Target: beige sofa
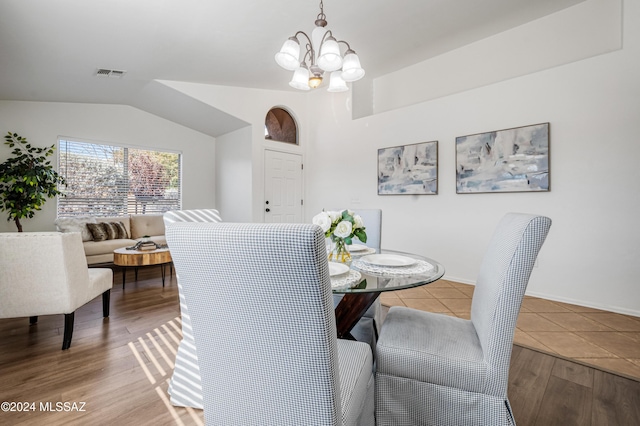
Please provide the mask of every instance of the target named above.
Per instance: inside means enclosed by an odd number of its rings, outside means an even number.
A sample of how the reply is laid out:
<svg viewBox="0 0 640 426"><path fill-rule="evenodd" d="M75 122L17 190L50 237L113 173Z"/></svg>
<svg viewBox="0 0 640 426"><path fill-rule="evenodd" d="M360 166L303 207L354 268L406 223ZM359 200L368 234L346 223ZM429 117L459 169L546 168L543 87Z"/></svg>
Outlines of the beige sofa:
<svg viewBox="0 0 640 426"><path fill-rule="evenodd" d="M86 217L60 218L56 220L56 226L59 232L81 232L85 254L88 265L108 264L113 262L113 253L115 249L132 246L141 240L151 240L158 244L165 244L163 214L136 214L127 216L105 217ZM99 222L114 223L122 222L127 232L127 238L108 239L100 241L95 241L87 223L101 223Z"/></svg>

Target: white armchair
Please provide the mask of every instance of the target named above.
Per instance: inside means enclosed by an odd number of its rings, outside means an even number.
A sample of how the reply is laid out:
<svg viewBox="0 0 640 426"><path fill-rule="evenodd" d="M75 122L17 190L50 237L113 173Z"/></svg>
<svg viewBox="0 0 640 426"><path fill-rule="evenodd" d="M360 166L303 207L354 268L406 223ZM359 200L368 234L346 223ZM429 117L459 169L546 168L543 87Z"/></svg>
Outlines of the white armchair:
<svg viewBox="0 0 640 426"><path fill-rule="evenodd" d="M72 336L75 310L102 294L104 318L109 316L110 291L113 281L111 269L88 269L80 233L40 232L27 233L0 233L0 318L30 317L31 324L35 324L39 315L65 314L65 323L62 350L70 348Z"/></svg>

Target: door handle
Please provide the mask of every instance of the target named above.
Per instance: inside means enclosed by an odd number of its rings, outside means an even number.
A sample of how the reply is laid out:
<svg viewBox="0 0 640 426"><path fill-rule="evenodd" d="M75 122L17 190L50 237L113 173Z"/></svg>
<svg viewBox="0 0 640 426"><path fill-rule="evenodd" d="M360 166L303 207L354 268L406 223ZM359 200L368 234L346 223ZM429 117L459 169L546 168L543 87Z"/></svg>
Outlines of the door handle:
<svg viewBox="0 0 640 426"><path fill-rule="evenodd" d="M268 208L265 209L266 212L270 212L270 209Z"/></svg>

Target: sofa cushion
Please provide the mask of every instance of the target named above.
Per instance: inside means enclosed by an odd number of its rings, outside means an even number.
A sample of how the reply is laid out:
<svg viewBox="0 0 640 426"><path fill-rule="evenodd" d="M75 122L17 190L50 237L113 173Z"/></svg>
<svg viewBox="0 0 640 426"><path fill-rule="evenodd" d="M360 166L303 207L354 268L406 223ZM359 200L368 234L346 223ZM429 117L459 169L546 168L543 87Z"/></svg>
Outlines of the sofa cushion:
<svg viewBox="0 0 640 426"><path fill-rule="evenodd" d="M89 223L86 225L91 233L93 238L92 237L92 241L99 242L107 240L112 239L114 235L113 230L110 234L110 228L108 231L106 224L102 222L98 223Z"/></svg>
<svg viewBox="0 0 640 426"><path fill-rule="evenodd" d="M132 240L128 239L112 239L114 240L94 241L88 241L83 244L86 256L92 256L105 254L109 254L112 256L114 250L125 247L129 247L135 245L137 241Z"/></svg>
<svg viewBox="0 0 640 426"><path fill-rule="evenodd" d="M96 255L86 256L87 263L90 267L91 266L102 264L113 264L114 258L113 252L101 254Z"/></svg>
<svg viewBox="0 0 640 426"><path fill-rule="evenodd" d="M80 232L82 237L82 241L91 241L93 238L91 233L86 225L88 223L96 223L95 217L84 216L80 217L67 217L59 218L54 221L58 231L65 233L70 232Z"/></svg>
<svg viewBox="0 0 640 426"><path fill-rule="evenodd" d="M138 239L144 237L145 235L150 236L163 236L165 233L164 223L162 214L143 214L135 215L130 215L130 222L131 230L130 235L132 239Z"/></svg>
<svg viewBox="0 0 640 426"><path fill-rule="evenodd" d="M128 233L126 228L122 222L111 222L112 225L116 227L117 231L117 234L116 239L128 239L129 237Z"/></svg>
<svg viewBox="0 0 640 426"><path fill-rule="evenodd" d="M118 239L120 230L119 229L115 224L115 222L102 222L103 225L108 237L107 239Z"/></svg>
<svg viewBox="0 0 640 426"><path fill-rule="evenodd" d="M118 239L128 239L127 230L122 222L99 222L94 224L87 224L87 228L88 227L93 237L93 241L100 241Z"/></svg>
<svg viewBox="0 0 640 426"><path fill-rule="evenodd" d="M122 222L125 228L127 233L127 237L125 238L131 238L131 234L130 221L129 215L125 215L127 216L104 217L100 217L96 218L97 222L104 222L115 223Z"/></svg>

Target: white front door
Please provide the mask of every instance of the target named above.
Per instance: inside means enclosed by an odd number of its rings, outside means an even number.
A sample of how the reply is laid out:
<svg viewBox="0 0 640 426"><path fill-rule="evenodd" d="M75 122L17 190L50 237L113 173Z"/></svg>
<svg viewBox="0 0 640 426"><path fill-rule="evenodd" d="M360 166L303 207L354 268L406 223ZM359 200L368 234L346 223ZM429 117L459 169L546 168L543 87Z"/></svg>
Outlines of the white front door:
<svg viewBox="0 0 640 426"><path fill-rule="evenodd" d="M265 150L265 180L264 221L276 223L301 223L303 218L302 183L302 155Z"/></svg>

